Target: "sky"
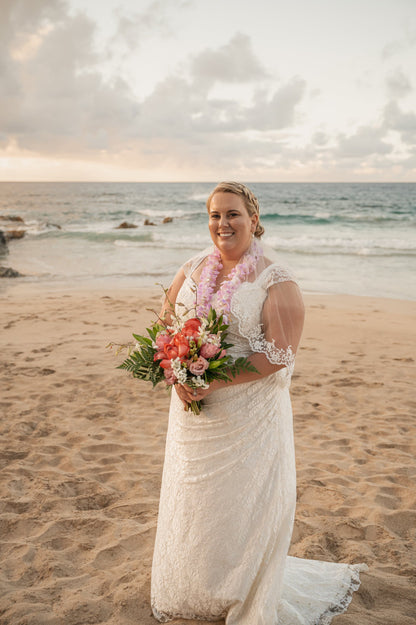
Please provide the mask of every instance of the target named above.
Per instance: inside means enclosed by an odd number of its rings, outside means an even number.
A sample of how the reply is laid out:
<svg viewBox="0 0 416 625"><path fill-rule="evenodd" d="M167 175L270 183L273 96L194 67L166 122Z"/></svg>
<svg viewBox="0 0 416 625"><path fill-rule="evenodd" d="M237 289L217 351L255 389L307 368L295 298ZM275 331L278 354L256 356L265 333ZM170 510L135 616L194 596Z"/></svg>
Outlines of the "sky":
<svg viewBox="0 0 416 625"><path fill-rule="evenodd" d="M189 181L215 181L228 178L244 181L308 182L367 181L416 182L416 0L99 0L0 0L0 180Z"/></svg>

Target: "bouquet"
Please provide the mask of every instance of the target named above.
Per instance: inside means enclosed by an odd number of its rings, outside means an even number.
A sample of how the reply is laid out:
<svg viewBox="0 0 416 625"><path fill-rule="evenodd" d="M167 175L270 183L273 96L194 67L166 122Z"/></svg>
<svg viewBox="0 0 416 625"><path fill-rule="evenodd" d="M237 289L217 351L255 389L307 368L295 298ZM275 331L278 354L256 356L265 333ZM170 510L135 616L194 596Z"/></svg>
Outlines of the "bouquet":
<svg viewBox="0 0 416 625"><path fill-rule="evenodd" d="M188 318L174 314L170 326L159 319L146 329L148 336L133 334L136 345L120 345L117 353L124 348L128 348L128 357L117 368L124 369L132 373L133 377L150 381L153 387L163 380L169 388L176 383L185 384L194 389L201 388L206 389L214 379L229 381L242 371L258 371L244 356L234 360L226 352L233 345L227 342L228 325L224 322L223 315L218 316L214 308L210 308L207 316ZM201 410L201 401L193 401L186 408L198 416ZM112 347L115 343L111 343L106 347Z"/></svg>

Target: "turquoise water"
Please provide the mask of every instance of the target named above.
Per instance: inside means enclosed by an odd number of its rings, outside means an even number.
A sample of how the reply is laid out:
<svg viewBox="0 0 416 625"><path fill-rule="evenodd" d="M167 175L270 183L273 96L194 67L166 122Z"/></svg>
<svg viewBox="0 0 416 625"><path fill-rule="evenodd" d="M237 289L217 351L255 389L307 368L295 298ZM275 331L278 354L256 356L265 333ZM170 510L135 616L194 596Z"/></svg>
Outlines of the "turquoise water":
<svg viewBox="0 0 416 625"><path fill-rule="evenodd" d="M180 264L209 243L205 200L215 183L0 183L0 214L20 215L28 225L25 239L9 242L9 255L0 262L25 274L24 283L64 286L148 286L160 281L167 285ZM383 184L361 183L248 183L259 198L262 222L266 230L264 241L278 251L281 261L293 270L305 290L325 292L416 299L415 273L416 265L416 183ZM123 220L136 224L137 229L121 230L115 229ZM172 223L162 224L164 217L172 217ZM144 219L152 221L155 226L144 226ZM11 281L3 279L2 288L7 288Z"/></svg>

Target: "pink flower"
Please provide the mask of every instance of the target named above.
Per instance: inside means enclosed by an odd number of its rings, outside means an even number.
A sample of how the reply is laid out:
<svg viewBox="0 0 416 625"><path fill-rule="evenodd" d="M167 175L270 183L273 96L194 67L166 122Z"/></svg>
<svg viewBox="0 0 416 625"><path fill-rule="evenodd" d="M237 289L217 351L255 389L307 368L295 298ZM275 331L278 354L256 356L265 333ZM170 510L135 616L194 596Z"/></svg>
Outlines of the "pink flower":
<svg viewBox="0 0 416 625"><path fill-rule="evenodd" d="M209 365L209 362L203 357L201 356L200 355L196 361L192 361L190 365L189 366L189 371L193 374L197 376L198 376L202 375Z"/></svg>
<svg viewBox="0 0 416 625"><path fill-rule="evenodd" d="M172 337L165 334L162 334L158 335L155 341L156 346L158 347L159 351L163 351L165 345L171 342L172 338Z"/></svg>
<svg viewBox="0 0 416 625"><path fill-rule="evenodd" d="M226 350L224 348L221 352L220 356L219 357L220 359L225 357L227 354Z"/></svg>
<svg viewBox="0 0 416 625"><path fill-rule="evenodd" d="M177 379L172 369L170 368L165 368L164 371L165 380L167 385L172 385L176 383Z"/></svg>
<svg viewBox="0 0 416 625"><path fill-rule="evenodd" d="M200 351L200 355L204 358L211 358L217 354L220 350L221 348L217 347L215 344L211 343L207 343L202 345Z"/></svg>

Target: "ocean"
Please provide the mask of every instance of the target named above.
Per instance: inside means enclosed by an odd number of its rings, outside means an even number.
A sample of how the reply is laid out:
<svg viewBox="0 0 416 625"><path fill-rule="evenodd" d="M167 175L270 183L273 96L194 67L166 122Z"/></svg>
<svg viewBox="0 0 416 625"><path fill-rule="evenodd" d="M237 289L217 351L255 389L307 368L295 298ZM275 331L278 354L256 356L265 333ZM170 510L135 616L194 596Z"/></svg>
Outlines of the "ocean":
<svg viewBox="0 0 416 625"><path fill-rule="evenodd" d="M55 289L78 288L109 288L154 286L157 282L167 286L178 268L185 260L210 244L205 200L216 183L87 183L71 182L44 183L0 182L0 215L18 215L24 219L26 231L24 239L9 241L9 254L0 259L0 264L17 269L25 277L1 280L0 289L3 293L19 284ZM263 240L278 252L281 262L293 271L305 292L340 293L416 300L416 183L247 183L260 200L261 220L266 230ZM135 224L135 229L116 229L124 221ZM162 223L166 217L173 218L169 223ZM144 225L146 219L155 225Z"/></svg>

